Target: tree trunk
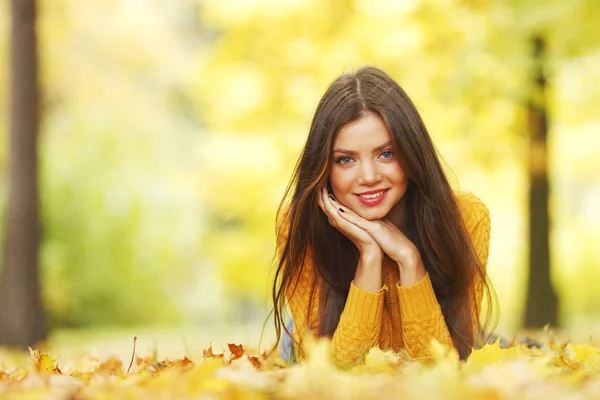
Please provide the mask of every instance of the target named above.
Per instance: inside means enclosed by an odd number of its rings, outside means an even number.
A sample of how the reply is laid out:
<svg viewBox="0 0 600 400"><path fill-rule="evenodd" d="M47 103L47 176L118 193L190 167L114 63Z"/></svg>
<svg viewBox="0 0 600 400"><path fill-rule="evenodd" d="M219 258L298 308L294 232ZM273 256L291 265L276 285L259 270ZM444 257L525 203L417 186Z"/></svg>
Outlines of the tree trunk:
<svg viewBox="0 0 600 400"><path fill-rule="evenodd" d="M38 114L38 97L36 24L36 7L35 0L12 0L11 8L12 26L11 42L10 117L8 200L5 224L5 241L3 265L0 287L0 345L25 347L33 345L45 337L43 311L40 296L38 261L40 230L38 203L38 176L37 141L39 121Z"/></svg>
<svg viewBox="0 0 600 400"><path fill-rule="evenodd" d="M550 230L548 208L549 191L548 176L547 143L548 123L546 103L546 79L543 71L545 59L545 44L542 37L536 35L533 39L533 54L535 67L531 95L528 101L527 108L529 127L529 263L529 279L524 324L524 328L540 328L547 324L558 327L558 301L557 296L552 286L550 268L549 234Z"/></svg>

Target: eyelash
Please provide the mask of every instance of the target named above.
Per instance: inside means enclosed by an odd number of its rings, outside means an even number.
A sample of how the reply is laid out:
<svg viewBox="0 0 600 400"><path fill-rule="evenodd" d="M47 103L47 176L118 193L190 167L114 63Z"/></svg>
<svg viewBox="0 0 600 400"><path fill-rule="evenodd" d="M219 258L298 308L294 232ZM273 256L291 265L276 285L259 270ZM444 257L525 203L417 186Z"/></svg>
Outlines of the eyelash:
<svg viewBox="0 0 600 400"><path fill-rule="evenodd" d="M351 159L351 157L345 156L341 156L343 157L339 157L336 161L336 163L343 165L348 165L348 163L344 163L340 161L346 159ZM386 153L390 153L390 157L384 159L389 159L393 156L393 152L390 150L386 150L381 153L381 155L382 155Z"/></svg>

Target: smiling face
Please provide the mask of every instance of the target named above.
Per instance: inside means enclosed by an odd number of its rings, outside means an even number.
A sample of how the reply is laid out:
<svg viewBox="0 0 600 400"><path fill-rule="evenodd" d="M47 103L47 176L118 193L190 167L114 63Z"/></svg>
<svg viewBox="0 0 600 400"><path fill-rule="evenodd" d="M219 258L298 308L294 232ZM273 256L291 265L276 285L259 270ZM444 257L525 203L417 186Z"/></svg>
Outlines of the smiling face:
<svg viewBox="0 0 600 400"><path fill-rule="evenodd" d="M362 217L368 220L382 219L387 216L398 226L402 221L400 201L406 192L409 179L394 153L391 135L382 119L376 114L370 112L366 116L342 126L339 130L333 144L333 161L330 179L331 188L334 196L338 201Z"/></svg>

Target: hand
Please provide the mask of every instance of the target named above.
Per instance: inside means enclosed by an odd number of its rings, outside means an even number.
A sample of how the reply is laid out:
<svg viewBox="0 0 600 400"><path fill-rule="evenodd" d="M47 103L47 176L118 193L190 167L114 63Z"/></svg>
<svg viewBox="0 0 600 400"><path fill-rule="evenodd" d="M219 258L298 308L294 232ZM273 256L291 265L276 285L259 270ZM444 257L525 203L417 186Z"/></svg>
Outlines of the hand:
<svg viewBox="0 0 600 400"><path fill-rule="evenodd" d="M424 269L420 255L415 245L390 221L386 219L370 221L361 217L346 207L339 207L337 202L333 201L334 206L338 208L338 215L348 222L360 228L371 236L378 244L386 255L398 264L399 269L414 269L421 267Z"/></svg>
<svg viewBox="0 0 600 400"><path fill-rule="evenodd" d="M330 224L337 229L349 239L357 248L363 257L367 253L382 258L382 249L372 235L367 232L355 224L340 216L340 205L327 193L327 189L323 187L319 196L318 204L328 218Z"/></svg>

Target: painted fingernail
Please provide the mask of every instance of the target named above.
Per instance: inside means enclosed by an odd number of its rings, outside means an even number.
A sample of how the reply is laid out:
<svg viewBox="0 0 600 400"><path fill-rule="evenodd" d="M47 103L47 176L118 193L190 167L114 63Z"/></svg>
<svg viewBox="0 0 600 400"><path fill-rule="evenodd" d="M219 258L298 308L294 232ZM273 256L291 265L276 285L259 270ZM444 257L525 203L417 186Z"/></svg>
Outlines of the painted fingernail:
<svg viewBox="0 0 600 400"><path fill-rule="evenodd" d="M333 201L335 201L334 197L331 195L327 196Z"/></svg>
<svg viewBox="0 0 600 400"><path fill-rule="evenodd" d="M338 209L342 212L344 212L346 211L341 208Z"/></svg>

